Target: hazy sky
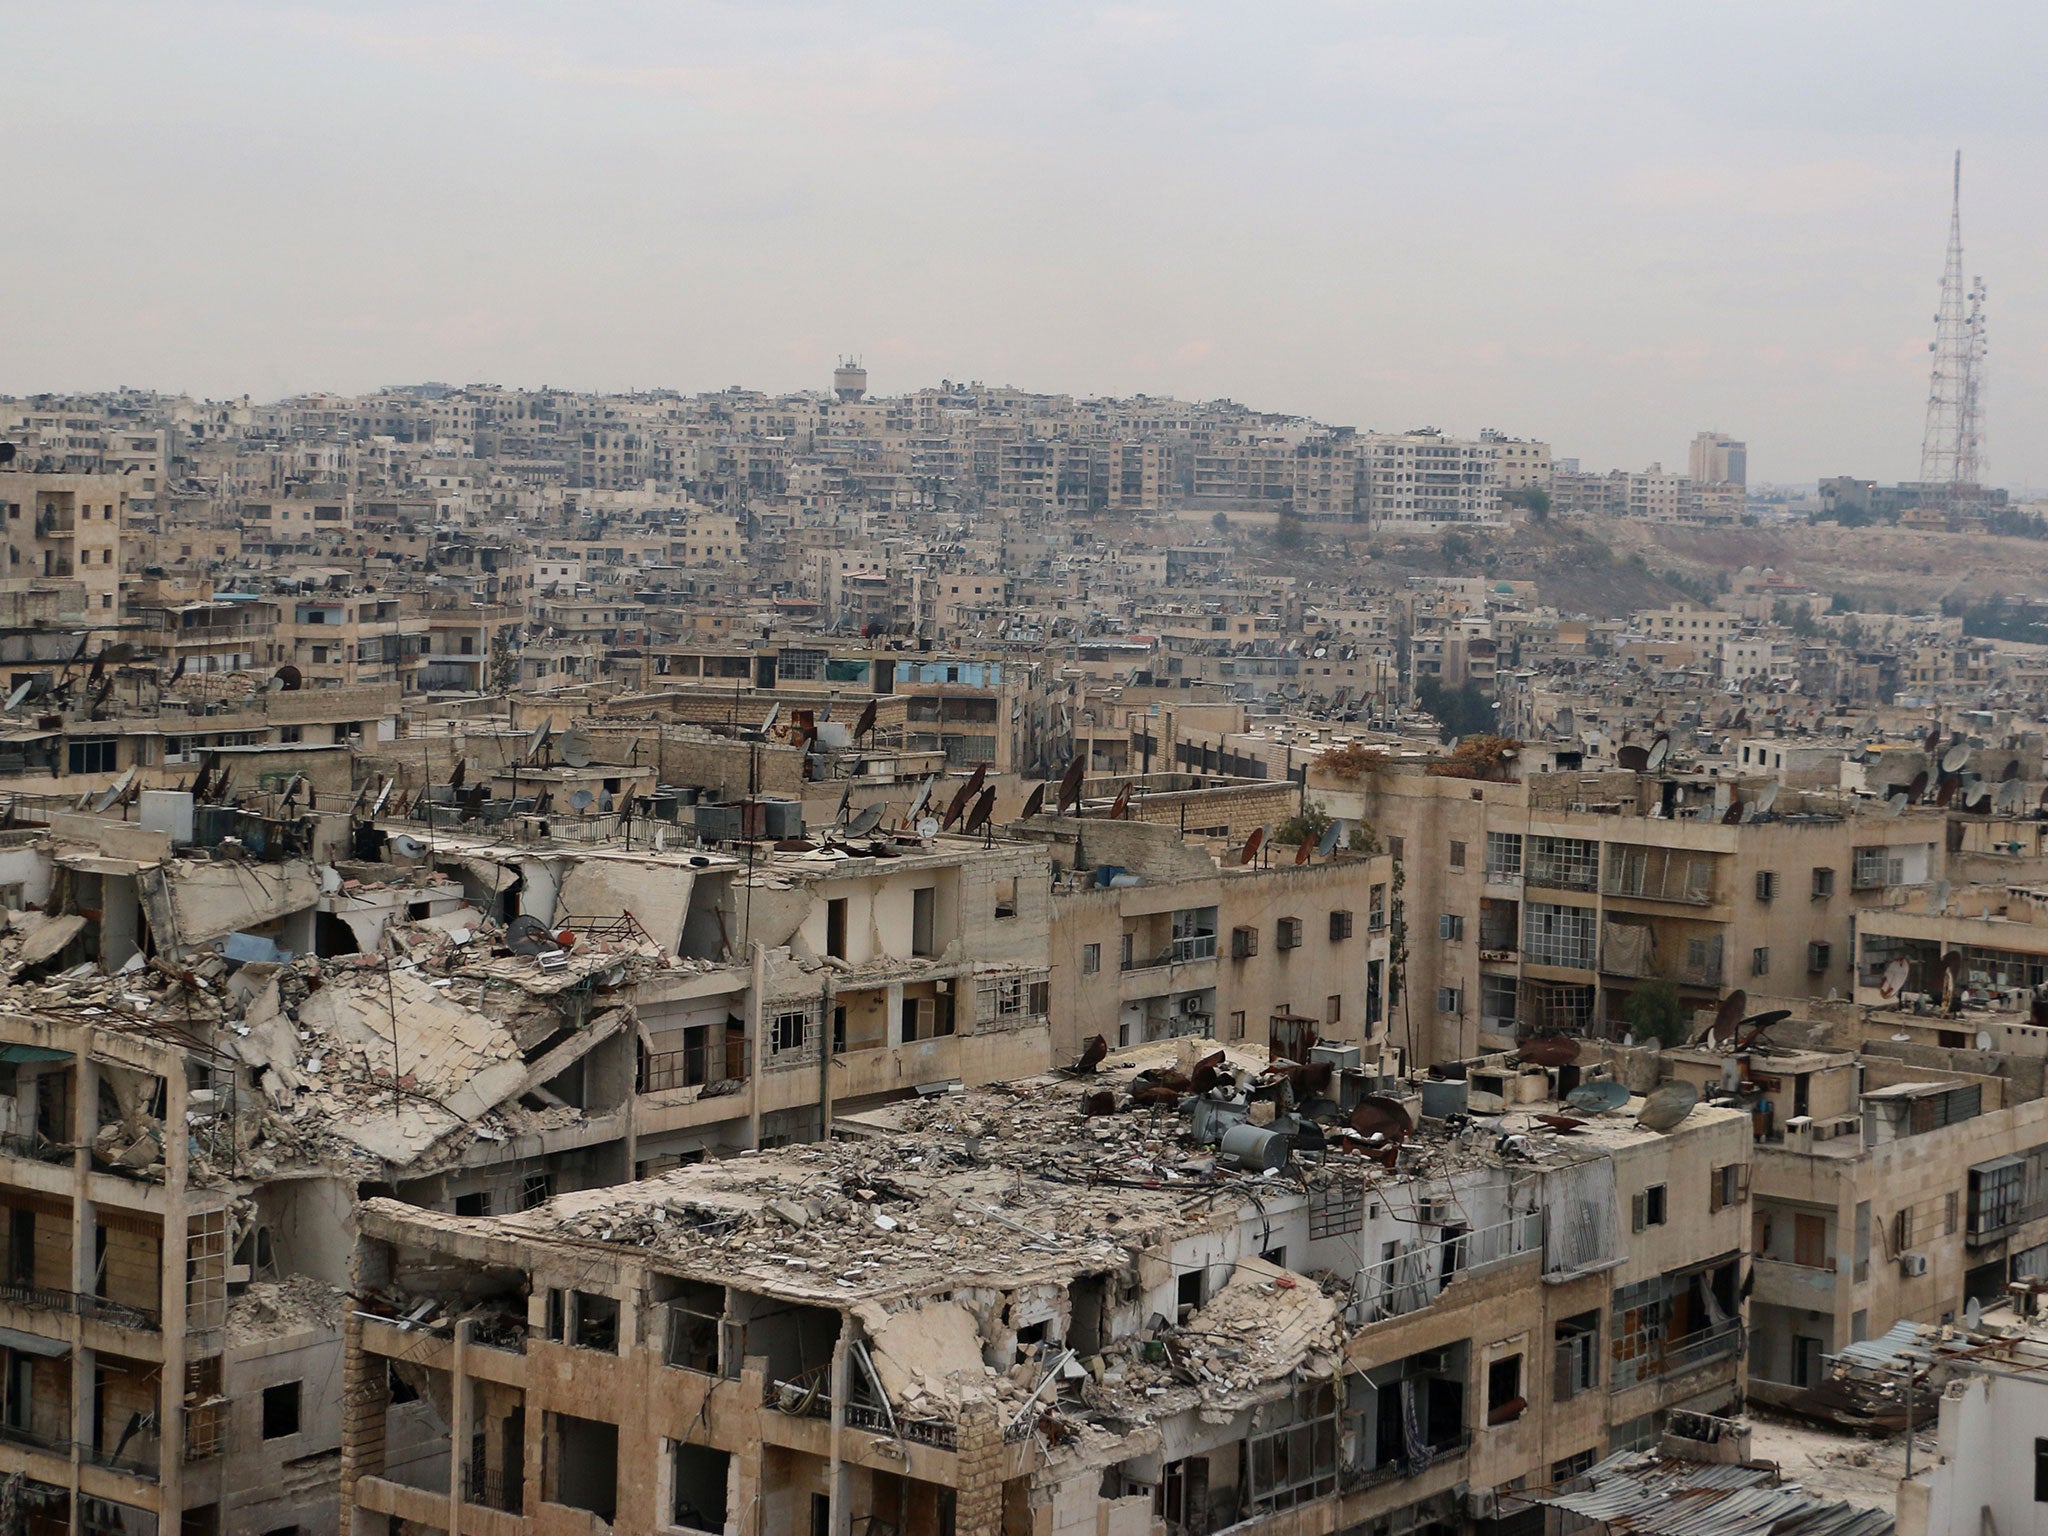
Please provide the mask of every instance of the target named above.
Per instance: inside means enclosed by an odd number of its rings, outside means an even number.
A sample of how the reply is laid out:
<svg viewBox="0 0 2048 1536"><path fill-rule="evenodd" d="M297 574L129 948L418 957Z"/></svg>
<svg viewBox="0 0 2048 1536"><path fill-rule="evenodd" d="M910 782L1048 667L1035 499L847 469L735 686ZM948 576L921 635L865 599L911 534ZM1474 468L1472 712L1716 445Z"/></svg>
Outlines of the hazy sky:
<svg viewBox="0 0 2048 1536"><path fill-rule="evenodd" d="M135 4L1 0L7 188L0 223L0 392L140 385L225 396L440 380L594 388L824 387L840 350L861 352L878 393L959 377L1052 391L1218 396L1367 427L1498 428L1545 438L1594 467L1683 466L1691 434L1709 426L1748 438L1753 480L1916 473L1954 148L1964 149L1968 264L1990 283L1989 457L1995 479L2048 485L2048 439L2033 429L2048 402L2048 111L2039 82L2048 8L2035 3L1533 3L1004 5L580 3Z"/></svg>

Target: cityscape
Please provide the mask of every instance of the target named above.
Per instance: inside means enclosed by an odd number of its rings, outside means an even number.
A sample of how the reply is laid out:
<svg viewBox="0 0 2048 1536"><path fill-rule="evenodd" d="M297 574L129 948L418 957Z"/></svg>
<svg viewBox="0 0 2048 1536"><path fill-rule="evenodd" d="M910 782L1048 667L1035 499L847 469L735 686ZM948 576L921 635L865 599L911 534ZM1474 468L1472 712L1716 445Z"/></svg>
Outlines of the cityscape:
<svg viewBox="0 0 2048 1536"><path fill-rule="evenodd" d="M549 387L507 341L498 384L451 371L481 355L453 330L432 380L276 390L329 360L247 318L245 390L110 377L98 317L23 302L0 396L0 1536L2021 1536L2048 1504L2048 497L2032 464L2031 295L2013 252L2012 149L1926 151L1918 115L1910 199L1887 209L1902 291L1880 433L1815 431L1758 368L1748 403L1661 362L1615 413L1563 383L1510 415L1417 365L1401 405L1349 423L1313 365L1290 401L1192 390L1208 352L1147 354L1157 393L1102 391L1099 356L1002 384L911 367L938 344L855 322L837 345L763 314L758 383ZM468 111L481 68L578 100L688 98L693 132L805 94L842 66L916 96L968 56L878 17L873 45L757 19L808 80L663 62L677 18L648 19L648 62L535 49L528 13L279 17L236 9L251 37L319 40L365 87L417 68ZM1105 10L1090 46L1172 50L1203 22ZM775 260L779 217L721 206L738 267ZM457 225L468 189L453 158L433 166ZM1863 377L1814 411L1870 416ZM595 170L584 213L622 229ZM604 266L575 295L602 330ZM693 7L708 58L739 46ZM1077 287L1117 256L1070 251Z"/></svg>

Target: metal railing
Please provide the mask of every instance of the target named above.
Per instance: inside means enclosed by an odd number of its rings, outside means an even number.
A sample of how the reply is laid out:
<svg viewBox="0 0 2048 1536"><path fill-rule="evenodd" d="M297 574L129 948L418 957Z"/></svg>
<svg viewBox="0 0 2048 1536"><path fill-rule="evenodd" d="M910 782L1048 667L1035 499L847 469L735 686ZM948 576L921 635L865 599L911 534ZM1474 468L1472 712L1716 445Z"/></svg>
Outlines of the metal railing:
<svg viewBox="0 0 2048 1536"><path fill-rule="evenodd" d="M945 1420L893 1418L882 1408L859 1404L849 1404L845 1410L843 1421L847 1426L874 1433L893 1434L896 1438L947 1450L957 1450L957 1425Z"/></svg>
<svg viewBox="0 0 2048 1536"><path fill-rule="evenodd" d="M117 1326L155 1332L161 1330L161 1315L158 1311L95 1296L81 1295L65 1290L14 1281L0 1281L0 1302L9 1302L42 1310L72 1314L110 1323Z"/></svg>
<svg viewBox="0 0 2048 1536"><path fill-rule="evenodd" d="M1744 1338L1740 1320L1731 1319L1723 1323L1679 1338L1662 1340L1643 1353L1629 1359L1614 1359L1610 1391L1618 1392L1641 1383L1680 1373L1719 1358L1736 1356L1739 1352Z"/></svg>
<svg viewBox="0 0 2048 1536"><path fill-rule="evenodd" d="M1418 1311L1434 1302L1446 1284L1461 1274L1478 1271L1522 1255L1541 1252L1544 1245L1545 1212L1539 1210L1516 1215L1503 1222L1466 1232L1450 1234L1361 1269L1356 1293L1361 1322L1376 1322Z"/></svg>
<svg viewBox="0 0 2048 1536"><path fill-rule="evenodd" d="M1472 1438L1469 1431L1461 1430L1454 1438L1428 1446L1412 1461L1404 1456L1395 1456L1373 1468L1343 1477L1342 1482L1347 1489L1355 1490L1368 1488L1409 1477L1463 1454L1470 1448Z"/></svg>
<svg viewBox="0 0 2048 1536"><path fill-rule="evenodd" d="M1135 957L1123 963L1121 969L1125 971L1143 970L1213 958L1217 956L1217 934L1210 933L1191 935L1173 939L1165 950L1152 957Z"/></svg>
<svg viewBox="0 0 2048 1536"><path fill-rule="evenodd" d="M472 1466L465 1467L462 1481L464 1502L516 1515L523 1514L523 1476L509 1477L501 1473L492 1473Z"/></svg>
<svg viewBox="0 0 2048 1536"><path fill-rule="evenodd" d="M75 1148L67 1144L54 1142L38 1134L0 1133L0 1154L51 1163L70 1163L74 1160Z"/></svg>

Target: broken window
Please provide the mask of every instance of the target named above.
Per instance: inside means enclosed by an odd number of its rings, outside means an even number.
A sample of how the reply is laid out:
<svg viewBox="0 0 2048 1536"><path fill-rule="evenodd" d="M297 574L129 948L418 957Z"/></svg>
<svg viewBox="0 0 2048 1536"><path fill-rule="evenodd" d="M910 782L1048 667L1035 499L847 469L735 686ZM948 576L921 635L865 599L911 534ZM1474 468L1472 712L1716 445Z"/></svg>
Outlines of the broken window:
<svg viewBox="0 0 2048 1536"><path fill-rule="evenodd" d="M1511 1422L1520 1417L1527 1405L1522 1390L1522 1358L1519 1353L1495 1359L1488 1365L1488 1425L1497 1425Z"/></svg>
<svg viewBox="0 0 2048 1536"><path fill-rule="evenodd" d="M1256 1410L1245 1456L1249 1475L1249 1496L1254 1502L1273 1508L1285 1508L1335 1492L1338 1457L1338 1401L1334 1382L1325 1381L1303 1386L1289 1399Z"/></svg>
<svg viewBox="0 0 2048 1536"><path fill-rule="evenodd" d="M300 1430L301 1382L293 1381L263 1388L261 1399L261 1433L264 1440L281 1438L297 1434Z"/></svg>
<svg viewBox="0 0 2048 1536"><path fill-rule="evenodd" d="M1554 1398L1561 1401L1593 1389L1598 1383L1599 1313L1591 1310L1559 1322L1554 1329Z"/></svg>
<svg viewBox="0 0 2048 1536"><path fill-rule="evenodd" d="M728 1452L683 1441L670 1442L672 1489L670 1517L673 1525L700 1532L721 1533L726 1525L727 1495L731 1458Z"/></svg>
<svg viewBox="0 0 2048 1536"><path fill-rule="evenodd" d="M617 1516L618 1425L564 1414L548 1414L550 1433L546 1440L548 1497L554 1502L589 1512L610 1523Z"/></svg>
<svg viewBox="0 0 2048 1536"><path fill-rule="evenodd" d="M775 1014L771 1017L769 1032L769 1066L776 1067L798 1065L815 1059L817 1046L815 1019L809 1009L790 1009Z"/></svg>
<svg viewBox="0 0 2048 1536"><path fill-rule="evenodd" d="M724 1288L686 1280L676 1282L675 1294L666 1300L667 1328L665 1360L669 1366L713 1375L719 1372L721 1360L721 1338L724 1320Z"/></svg>

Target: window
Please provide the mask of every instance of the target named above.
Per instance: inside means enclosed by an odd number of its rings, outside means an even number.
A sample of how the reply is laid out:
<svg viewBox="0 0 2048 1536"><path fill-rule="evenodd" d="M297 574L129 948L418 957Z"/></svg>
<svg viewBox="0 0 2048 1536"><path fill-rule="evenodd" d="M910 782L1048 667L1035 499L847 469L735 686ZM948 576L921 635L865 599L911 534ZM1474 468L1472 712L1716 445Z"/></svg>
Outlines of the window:
<svg viewBox="0 0 2048 1536"><path fill-rule="evenodd" d="M1234 1010L1231 1015L1231 1039L1236 1040L1241 1040L1245 1037L1246 1023L1246 1012L1242 1010Z"/></svg>
<svg viewBox="0 0 2048 1536"><path fill-rule="evenodd" d="M1498 880L1518 880L1522 873L1522 838L1521 834L1488 831L1486 844L1487 878Z"/></svg>
<svg viewBox="0 0 2048 1536"><path fill-rule="evenodd" d="M1588 970L1594 968L1598 920L1595 909L1532 902L1527 909L1524 931L1524 947L1527 958L1533 964L1569 967Z"/></svg>
<svg viewBox="0 0 2048 1536"><path fill-rule="evenodd" d="M1808 944L1808 971L1814 973L1823 973L1831 967L1831 946L1824 942L1813 942Z"/></svg>
<svg viewBox="0 0 2048 1536"><path fill-rule="evenodd" d="M1747 1170L1743 1164L1728 1164L1710 1171L1709 1214L1719 1211L1727 1206L1739 1203L1745 1198L1747 1190Z"/></svg>
<svg viewBox="0 0 2048 1536"><path fill-rule="evenodd" d="M68 743L68 763L70 772L76 774L88 774L114 771L117 765L118 739L113 737L75 738Z"/></svg>
<svg viewBox="0 0 2048 1536"><path fill-rule="evenodd" d="M1589 1311L1559 1322L1554 1329L1554 1397L1560 1401L1597 1387L1599 1378L1599 1311Z"/></svg>
<svg viewBox="0 0 2048 1536"><path fill-rule="evenodd" d="M1811 894L1815 900L1826 900L1834 894L1836 873L1833 867L1815 866L1811 873Z"/></svg>
<svg viewBox="0 0 2048 1536"><path fill-rule="evenodd" d="M1283 950L1290 950L1300 946L1302 934L1302 923L1297 917L1283 917L1276 923L1276 948Z"/></svg>
<svg viewBox="0 0 2048 1536"><path fill-rule="evenodd" d="M1083 945L1081 966L1082 974L1095 974L1099 972L1101 959L1101 945L1097 943Z"/></svg>
<svg viewBox="0 0 2048 1536"><path fill-rule="evenodd" d="M1958 1228L1960 1199L1957 1191L1948 1191L1944 1198L1944 1236L1954 1235Z"/></svg>
<svg viewBox="0 0 2048 1536"><path fill-rule="evenodd" d="M1247 925L1241 925L1233 929L1231 940L1231 956L1235 961L1251 958L1258 953L1259 934L1257 928Z"/></svg>
<svg viewBox="0 0 2048 1536"><path fill-rule="evenodd" d="M1455 987L1442 987L1437 990L1437 1010L1440 1014L1455 1015L1462 1013L1462 989Z"/></svg>
<svg viewBox="0 0 2048 1536"><path fill-rule="evenodd" d="M549 1173L530 1173L525 1176L522 1188L522 1209L532 1209L552 1198L554 1191L554 1176Z"/></svg>
<svg viewBox="0 0 2048 1536"><path fill-rule="evenodd" d="M1405 836L1390 835L1387 842L1389 856L1397 861L1403 859L1405 855Z"/></svg>
<svg viewBox="0 0 2048 1536"><path fill-rule="evenodd" d="M491 1198L488 1191L459 1195L454 1200L454 1215L465 1217L483 1217L491 1215Z"/></svg>
<svg viewBox="0 0 2048 1536"><path fill-rule="evenodd" d="M1512 1022L1518 1018L1518 982L1516 976L1487 973L1481 975L1481 997L1480 1010L1482 1019L1497 1023Z"/></svg>
<svg viewBox="0 0 2048 1536"><path fill-rule="evenodd" d="M1340 1023L1342 1016L1342 994L1331 994L1326 999L1325 1022L1331 1024Z"/></svg>
<svg viewBox="0 0 2048 1536"><path fill-rule="evenodd" d="M994 916L998 919L1012 919L1018 915L1018 883L1015 876L1001 878L995 882L995 893Z"/></svg>
<svg viewBox="0 0 2048 1536"><path fill-rule="evenodd" d="M828 899L826 906L826 953L828 957L846 958L848 905L847 898Z"/></svg>
<svg viewBox="0 0 2048 1536"><path fill-rule="evenodd" d="M921 957L935 954L934 940L936 887L925 886L912 889L912 924L911 955Z"/></svg>
<svg viewBox="0 0 2048 1536"><path fill-rule="evenodd" d="M1592 840L1541 836L1533 836L1530 840L1526 877L1529 883L1590 892L1598 887L1599 845Z"/></svg>
<svg viewBox="0 0 2048 1536"><path fill-rule="evenodd" d="M1853 849L1852 870L1852 889L1873 889L1889 884L1898 884L1904 882L1904 858L1892 858L1887 847L1868 847Z"/></svg>
<svg viewBox="0 0 2048 1536"><path fill-rule="evenodd" d="M771 1019L769 1044L771 1057L799 1053L805 1050L811 1034L811 1016L807 1010L792 1010L778 1013Z"/></svg>
<svg viewBox="0 0 2048 1536"><path fill-rule="evenodd" d="M1379 932L1385 929L1387 921L1387 887L1383 882L1370 887L1368 905L1368 932Z"/></svg>
<svg viewBox="0 0 2048 1536"><path fill-rule="evenodd" d="M1466 854L1467 844L1460 840L1451 840L1449 844L1449 867L1458 870L1463 870L1466 866Z"/></svg>
<svg viewBox="0 0 2048 1536"><path fill-rule="evenodd" d="M1654 1185L1639 1192L1631 1199L1632 1231L1641 1232L1649 1228L1666 1224L1667 1214L1666 1185Z"/></svg>
<svg viewBox="0 0 2048 1536"><path fill-rule="evenodd" d="M261 1437L266 1440L281 1438L297 1434L300 1428L301 1381L292 1381L263 1388L261 1399Z"/></svg>
<svg viewBox="0 0 2048 1536"><path fill-rule="evenodd" d="M2036 1438L2034 1442L2034 1501L2038 1503L2048 1503L2048 1438Z"/></svg>
<svg viewBox="0 0 2048 1536"><path fill-rule="evenodd" d="M1521 1389L1521 1356L1517 1354L1493 1360L1488 1367L1488 1424L1494 1426L1518 1419L1526 1406Z"/></svg>
<svg viewBox="0 0 2048 1536"><path fill-rule="evenodd" d="M1751 975L1755 977L1768 976L1770 967L1770 951L1768 946L1758 946L1752 950Z"/></svg>
<svg viewBox="0 0 2048 1536"><path fill-rule="evenodd" d="M1439 916L1439 939L1449 941L1462 941L1464 937L1464 917L1460 914L1444 913Z"/></svg>
<svg viewBox="0 0 2048 1536"><path fill-rule="evenodd" d="M1777 891L1777 876L1775 871L1763 870L1755 873L1755 892L1757 901L1767 903L1773 900Z"/></svg>
<svg viewBox="0 0 2048 1536"><path fill-rule="evenodd" d="M1333 910L1329 915L1329 938L1333 943L1350 938L1353 933L1353 913L1348 910Z"/></svg>

